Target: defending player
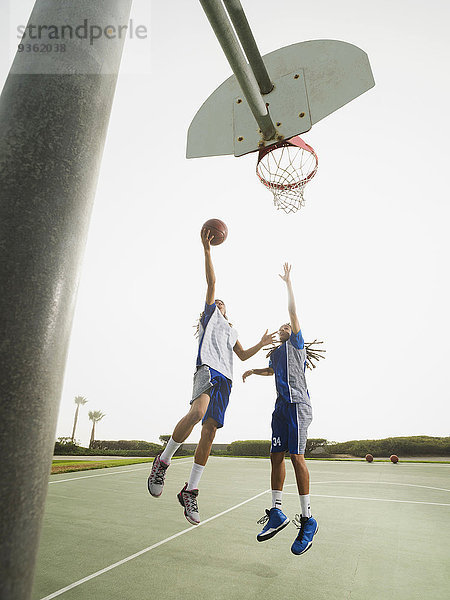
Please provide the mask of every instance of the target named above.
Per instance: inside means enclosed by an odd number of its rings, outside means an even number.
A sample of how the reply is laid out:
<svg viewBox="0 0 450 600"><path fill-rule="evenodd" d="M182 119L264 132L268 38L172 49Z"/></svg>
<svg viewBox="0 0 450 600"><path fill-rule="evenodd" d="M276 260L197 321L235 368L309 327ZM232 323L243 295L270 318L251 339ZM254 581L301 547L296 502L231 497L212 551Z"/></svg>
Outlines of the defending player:
<svg viewBox="0 0 450 600"><path fill-rule="evenodd" d="M300 530L291 548L292 553L299 555L304 553L311 547L314 536L318 529L318 524L311 515L309 489L309 474L304 457L308 427L312 420L312 410L305 377L306 359L306 351L296 311L295 301L290 276L291 266L284 263L284 275L279 275L287 286L290 323L280 326L279 333L281 344L271 353L269 367L261 369L253 369L243 373L243 381L252 374L267 376L275 374L277 397L272 419L271 472L272 508L266 511L266 515L260 522L267 523L257 537L258 541L268 540L279 532L289 523L289 518L281 511L283 486L285 479L285 450L289 451L295 472L301 507Z"/></svg>
<svg viewBox="0 0 450 600"><path fill-rule="evenodd" d="M200 523L200 519L197 500L199 482L206 464L217 429L222 427L232 385L233 369L233 351L243 361L250 358L266 345L273 342L275 333L269 335L267 330L258 343L245 351L238 340L238 333L228 322L225 305L221 300L215 299L215 284L216 280L211 255L211 231L202 230L201 237L204 249L207 289L205 309L201 317L199 329L199 345L190 410L177 424L163 452L155 458L148 481L148 490L153 497L161 496L167 469L175 452L188 437L197 423L202 420L201 437L196 449L192 468L189 480L177 496L180 503L184 508L184 515L191 524L196 525Z"/></svg>

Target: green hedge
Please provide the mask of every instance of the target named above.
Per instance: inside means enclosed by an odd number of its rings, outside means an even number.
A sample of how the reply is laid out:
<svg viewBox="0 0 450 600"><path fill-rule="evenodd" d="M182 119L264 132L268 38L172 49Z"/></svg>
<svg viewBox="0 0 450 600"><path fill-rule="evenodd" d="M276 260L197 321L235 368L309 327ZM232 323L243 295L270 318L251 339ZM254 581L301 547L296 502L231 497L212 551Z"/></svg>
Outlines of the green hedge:
<svg viewBox="0 0 450 600"><path fill-rule="evenodd" d="M389 456L394 453L403 456L450 456L450 437L411 436L369 440L355 440L339 443L329 443L323 438L308 438L305 455L310 457L312 450L319 448L324 449L320 456L324 457L333 454L348 454L354 456L363 457L370 452L374 457ZM60 455L70 455L141 456L156 456L165 446L149 442L139 440L95 441L92 448L85 448L72 443L69 438L60 438L55 444L54 453ZM214 451L213 454L220 455L243 456L269 456L271 443L269 440L242 440L233 442L227 447L227 451ZM184 450L182 445L175 455L180 456L193 455L192 451Z"/></svg>
<svg viewBox="0 0 450 600"><path fill-rule="evenodd" d="M322 449L320 456L324 457L328 455L327 444L327 440L324 438L308 438L307 440L305 452L305 456L310 456L313 451L318 449Z"/></svg>
<svg viewBox="0 0 450 600"><path fill-rule="evenodd" d="M121 450L96 449L86 449L87 451L80 452L79 454L84 454L94 456L120 456L129 457L133 456L140 457L151 457L155 456L161 452L162 446L156 445L158 444L153 444L154 448L150 448L146 450L137 450L133 449L129 450L119 449Z"/></svg>
<svg viewBox="0 0 450 600"><path fill-rule="evenodd" d="M72 443L69 438L59 438L54 447L54 454L61 455L118 456L123 456L150 457L155 456L163 450L164 446L159 444L138 440L100 440L94 441L91 448L86 448ZM185 456L192 455L193 452L185 450L182 445L175 454L175 456Z"/></svg>
<svg viewBox="0 0 450 600"><path fill-rule="evenodd" d="M362 457L369 453L376 457L387 456L394 454L406 456L429 456L433 455L444 456L450 455L450 437L411 436L407 437L395 437L373 440L354 440L346 442L332 444L327 444L326 448L327 452L335 454L347 454Z"/></svg>
<svg viewBox="0 0 450 600"><path fill-rule="evenodd" d="M232 442L227 449L229 454L233 456L270 456L271 441L265 440L244 440ZM322 447L326 450L327 439L321 438L312 438L307 440L305 455L308 456L311 452L317 448Z"/></svg>
<svg viewBox="0 0 450 600"><path fill-rule="evenodd" d="M93 448L86 448L75 444L69 441L56 441L54 448L54 454L59 455L65 455L114 456L136 456L143 457L150 456L155 456L162 451L163 446L149 442L139 442L141 447L123 448L128 444L121 443L130 441L108 442L94 442ZM118 448L119 443L123 446ZM141 448L144 444L146 448Z"/></svg>
<svg viewBox="0 0 450 600"><path fill-rule="evenodd" d="M112 454L122 455L121 452L126 451L128 452L127 456L132 456L134 452L134 456L155 456L163 450L164 446L150 442L139 440L121 440L115 441L101 440L93 441L92 448L98 454L108 451ZM191 455L192 452L185 450L182 445L176 452L174 456L182 456Z"/></svg>
<svg viewBox="0 0 450 600"><path fill-rule="evenodd" d="M227 449L229 453L233 456L269 456L271 443L270 441L262 440L247 440L245 441L237 441L233 442L229 445Z"/></svg>
<svg viewBox="0 0 450 600"><path fill-rule="evenodd" d="M156 447L161 448L163 447L159 445L154 443L141 440L95 440L90 447L94 450L140 450L144 451L149 450L153 451Z"/></svg>
<svg viewBox="0 0 450 600"><path fill-rule="evenodd" d="M78 446L74 443L70 441L65 441L65 438L61 438L55 443L54 450L54 454L76 454L80 446Z"/></svg>
<svg viewBox="0 0 450 600"><path fill-rule="evenodd" d="M246 440L244 441L236 441L229 445L227 449L229 454L236 456L270 456L271 441L265 440ZM307 440L305 455L306 457L314 450L320 447L324 448L325 452L320 456L324 456L327 451L326 446L327 440L323 438L311 438Z"/></svg>

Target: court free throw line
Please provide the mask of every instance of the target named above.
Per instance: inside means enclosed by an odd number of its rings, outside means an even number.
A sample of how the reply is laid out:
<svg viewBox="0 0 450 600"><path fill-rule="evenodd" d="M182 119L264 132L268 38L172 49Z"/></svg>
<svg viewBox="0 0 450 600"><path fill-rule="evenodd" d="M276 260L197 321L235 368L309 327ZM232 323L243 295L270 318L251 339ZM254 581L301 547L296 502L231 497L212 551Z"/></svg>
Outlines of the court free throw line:
<svg viewBox="0 0 450 600"><path fill-rule="evenodd" d="M136 558L172 540L196 529L252 501L269 492L271 490L266 490L242 502L203 521L197 526L192 526L177 533L140 551L106 567L63 588L39 600L51 600L74 588L79 586L103 574Z"/></svg>

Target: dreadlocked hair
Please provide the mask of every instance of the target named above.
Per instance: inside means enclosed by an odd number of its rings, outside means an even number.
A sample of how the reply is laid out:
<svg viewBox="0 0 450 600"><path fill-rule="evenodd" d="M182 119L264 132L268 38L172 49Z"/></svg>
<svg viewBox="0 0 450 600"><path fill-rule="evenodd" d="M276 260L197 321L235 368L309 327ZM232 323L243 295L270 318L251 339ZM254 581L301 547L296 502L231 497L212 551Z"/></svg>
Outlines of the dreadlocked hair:
<svg viewBox="0 0 450 600"><path fill-rule="evenodd" d="M306 365L308 369L312 370L317 366L314 362L318 362L320 359L325 358L324 353L327 351L324 349L315 348L314 346L319 344L323 344L323 341L314 340L314 341L306 343L306 341L304 345L306 352ZM273 345L263 349L268 352L265 358L269 358L284 342L273 344Z"/></svg>
<svg viewBox="0 0 450 600"><path fill-rule="evenodd" d="M199 337L200 333L200 327L201 321L204 315L204 311L202 311L199 316L195 325L193 325L193 328L195 328L194 336L197 338ZM223 315L226 320L228 321L228 319L227 315ZM229 323L230 327L232 327L232 325L233 324Z"/></svg>
<svg viewBox="0 0 450 600"><path fill-rule="evenodd" d="M204 315L204 311L200 313L200 314L195 325L192 326L195 328L194 336L197 338L199 338L200 330L200 324L202 319Z"/></svg>

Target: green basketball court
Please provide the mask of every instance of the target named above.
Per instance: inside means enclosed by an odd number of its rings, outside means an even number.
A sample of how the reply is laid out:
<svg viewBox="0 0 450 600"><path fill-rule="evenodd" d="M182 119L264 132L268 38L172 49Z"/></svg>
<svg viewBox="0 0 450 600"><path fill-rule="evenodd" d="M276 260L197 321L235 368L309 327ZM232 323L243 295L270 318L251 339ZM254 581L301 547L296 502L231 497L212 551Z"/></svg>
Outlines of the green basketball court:
<svg viewBox="0 0 450 600"><path fill-rule="evenodd" d="M147 493L146 482L150 465L135 465L51 476L34 587L33 600L61 597L65 600L142 600L152 598L164 600L186 597L209 600L293 598L317 600L410 600L428 598L437 600L450 598L450 465L437 464L310 461L312 509L320 527L312 548L302 556L294 556L289 550L298 530L291 524L268 542L258 543L255 537L261 526L256 523L270 504L270 460L211 457L203 478L199 498L202 525L193 528L186 520L175 496L189 476L192 457L172 461L163 496L156 500ZM291 519L300 511L293 472L288 460L283 510Z"/></svg>

